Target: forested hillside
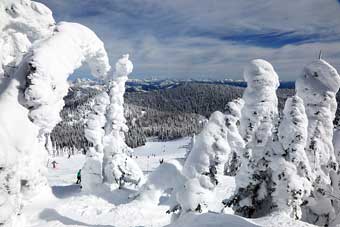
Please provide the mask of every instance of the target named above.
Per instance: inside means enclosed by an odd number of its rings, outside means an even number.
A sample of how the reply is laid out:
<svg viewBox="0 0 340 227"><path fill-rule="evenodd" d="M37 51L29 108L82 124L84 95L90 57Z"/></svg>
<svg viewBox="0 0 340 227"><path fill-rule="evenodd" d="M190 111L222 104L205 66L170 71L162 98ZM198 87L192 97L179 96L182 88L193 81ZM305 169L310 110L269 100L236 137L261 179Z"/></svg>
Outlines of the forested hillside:
<svg viewBox="0 0 340 227"><path fill-rule="evenodd" d="M161 140L170 140L199 133L210 114L216 110L223 111L227 103L242 96L244 88L230 85L188 81L174 84L165 83L156 86L153 82L151 89L145 81L141 86L136 83L130 83L128 90L130 91L125 93L125 113L129 130L126 136L126 140L129 146L133 147L137 147L145 144L147 137L156 137ZM65 98L65 106L61 114L63 121L56 126L51 135L52 143L56 149L68 151L85 149L88 143L85 138L84 133L84 124L93 104L93 99L95 95L106 88L102 85L91 82L77 82L72 85L68 95ZM279 108L282 109L287 96L293 95L293 89L279 89L277 93L279 100ZM139 89L133 89L134 84Z"/></svg>

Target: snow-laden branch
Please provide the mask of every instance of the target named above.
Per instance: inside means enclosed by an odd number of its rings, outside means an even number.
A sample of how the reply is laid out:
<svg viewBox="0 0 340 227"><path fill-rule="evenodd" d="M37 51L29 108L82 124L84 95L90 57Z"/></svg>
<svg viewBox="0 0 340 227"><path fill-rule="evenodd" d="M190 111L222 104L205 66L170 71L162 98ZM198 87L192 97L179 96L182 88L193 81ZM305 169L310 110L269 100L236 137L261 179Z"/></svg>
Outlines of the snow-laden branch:
<svg viewBox="0 0 340 227"><path fill-rule="evenodd" d="M72 72L86 62L90 67L92 75L100 79L105 79L110 67L107 55L103 44L95 34L89 29L79 24L63 22L56 26L55 33L51 37L36 44L32 48L29 55L25 60L29 66L29 70L26 76L26 87L24 93L24 99L22 102L30 111L29 116L32 121L41 128L41 134L50 132L57 123L61 120L59 114L64 104L63 98L67 93L69 86L67 79Z"/></svg>
<svg viewBox="0 0 340 227"><path fill-rule="evenodd" d="M40 3L29 1L31 0L1 0L0 5L0 79L4 77L9 77L13 73L20 62L22 57L28 50L31 45L34 41L43 39L51 35L53 31L55 22L52 16L52 12L47 7Z"/></svg>

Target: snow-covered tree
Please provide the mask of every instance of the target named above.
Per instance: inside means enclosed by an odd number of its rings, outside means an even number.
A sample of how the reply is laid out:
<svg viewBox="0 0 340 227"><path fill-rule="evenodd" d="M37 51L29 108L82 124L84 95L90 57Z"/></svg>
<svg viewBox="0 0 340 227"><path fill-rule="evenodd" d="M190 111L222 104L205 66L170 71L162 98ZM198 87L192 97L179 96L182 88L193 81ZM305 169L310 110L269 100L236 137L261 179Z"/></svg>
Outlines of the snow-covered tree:
<svg viewBox="0 0 340 227"><path fill-rule="evenodd" d="M105 77L107 72L110 68L103 44L93 32L87 28L78 24L66 23L61 23L55 26L50 10L41 4L32 2L28 0L16 1L5 0L0 3L1 8L0 12L1 28L5 33L16 32L23 33L18 41L25 46L16 57L14 49L10 51L14 58L1 64L3 74L11 73L1 80L1 97L0 107L7 110L0 113L0 130L1 140L0 147L1 159L0 177L1 181L0 192L0 222L11 225L20 209L20 197L29 198L33 192L47 185L46 178L44 178L47 152L45 146L45 134L50 132L55 125L60 120L59 112L63 106L63 97L68 91L67 77L85 62L89 64L93 75L99 78ZM26 47L30 48L18 65L21 53ZM17 64L13 71L7 70L6 64ZM9 46L16 44L11 37ZM29 46L27 40L32 40L33 44Z"/></svg>
<svg viewBox="0 0 340 227"><path fill-rule="evenodd" d="M225 166L225 170L224 170L226 175L235 176L237 173L241 165L243 157L242 153L244 149L245 143L242 137L239 132L239 128L242 108L243 108L244 102L242 99L237 99L233 101L228 103L226 107L225 113L226 117L226 124L228 131L228 142L231 149L231 154L228 161Z"/></svg>
<svg viewBox="0 0 340 227"><path fill-rule="evenodd" d="M200 211L209 205L209 199L213 198L214 189L218 183L218 175L223 175L224 173L225 164L228 160L231 153L230 148L228 143L226 122L226 118L223 113L216 111L210 117L208 122L203 130L196 138L194 145L185 162L183 170L183 175L187 178L187 182L183 186L182 190L178 191L178 201L182 208L182 212L194 211L196 210Z"/></svg>
<svg viewBox="0 0 340 227"><path fill-rule="evenodd" d="M102 170L103 156L103 138L105 134L104 128L106 121L105 115L107 106L109 103L109 98L107 92L102 92L95 97L94 104L92 108L92 112L88 115L88 119L86 123L85 132L85 137L91 144L89 148L86 153L86 160L84 165L82 169L82 185L84 190L91 191L103 182Z"/></svg>
<svg viewBox="0 0 340 227"><path fill-rule="evenodd" d="M337 170L338 166L337 155L335 155L332 141L333 135L333 121L335 117L335 113L337 108L336 95L340 86L340 77L335 68L322 59L318 59L305 67L302 74L296 82L296 94L303 99L304 104L308 120L308 135L306 149L307 155L312 171L315 176L313 183L314 189L306 205L307 209L304 218L310 222L322 225L329 224L335 217L335 212L333 204L337 203L330 195L333 191L332 187L339 187L332 182L332 177Z"/></svg>
<svg viewBox="0 0 340 227"><path fill-rule="evenodd" d="M104 142L103 174L104 182L111 184L118 184L120 188L126 184L138 185L143 182L144 178L142 171L132 158L129 157L131 150L125 142L125 138L124 133L129 129L126 125L126 120L124 114L124 102L125 84L128 78L128 75L133 71L133 65L129 58L128 54L122 57L116 64L115 80L109 82L109 94L110 102L107 109L106 118Z"/></svg>
<svg viewBox="0 0 340 227"><path fill-rule="evenodd" d="M252 149L257 149L261 150L266 144L272 133L273 125L273 121L277 118L278 110L277 106L278 104L278 100L276 95L276 91L279 85L278 76L270 63L261 59L257 59L250 62L246 67L244 73L244 78L247 83L247 87L244 92L242 99L244 100L244 106L242 110L240 125L240 132L246 142L247 148ZM256 152L254 152L253 156L257 156Z"/></svg>
<svg viewBox="0 0 340 227"><path fill-rule="evenodd" d="M272 171L272 195L273 208L281 212L284 212L295 219L300 219L302 216L301 206L312 191L312 184L313 176L311 170L310 164L305 151L305 148L307 140L307 132L308 122L304 106L302 99L297 96L287 99L283 113L283 118L278 129L278 140L272 148L272 161L269 167Z"/></svg>
<svg viewBox="0 0 340 227"><path fill-rule="evenodd" d="M272 133L276 119L278 114L276 90L279 85L278 76L269 62L260 59L251 61L245 69L244 74L244 78L247 83L247 87L243 95L244 105L241 112L240 132L245 142L245 147L243 151L241 167L236 179L236 185L237 187L235 195L229 200L224 202L228 205L234 205L233 207L236 212L244 216L251 217L258 216L270 209L268 201L269 176L268 167L270 160L268 155L269 151L268 146L271 142L272 138Z"/></svg>

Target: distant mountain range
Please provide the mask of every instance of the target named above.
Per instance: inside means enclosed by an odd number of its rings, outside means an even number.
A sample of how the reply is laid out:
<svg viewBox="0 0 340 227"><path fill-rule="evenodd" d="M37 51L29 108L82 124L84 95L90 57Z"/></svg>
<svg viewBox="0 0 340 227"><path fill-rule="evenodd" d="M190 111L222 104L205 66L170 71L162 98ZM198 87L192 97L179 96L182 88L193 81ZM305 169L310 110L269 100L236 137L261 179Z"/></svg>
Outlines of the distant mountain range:
<svg viewBox="0 0 340 227"><path fill-rule="evenodd" d="M219 80L196 80L190 79L186 80L170 79L129 79L126 85L126 92L137 92L150 91L175 88L180 85L188 83L210 84L221 85L227 85L245 88L247 85L246 81L241 80L233 80L229 79ZM280 81L280 88L289 89L295 89L295 81ZM74 84L88 84L90 87L101 83L86 79L77 79Z"/></svg>

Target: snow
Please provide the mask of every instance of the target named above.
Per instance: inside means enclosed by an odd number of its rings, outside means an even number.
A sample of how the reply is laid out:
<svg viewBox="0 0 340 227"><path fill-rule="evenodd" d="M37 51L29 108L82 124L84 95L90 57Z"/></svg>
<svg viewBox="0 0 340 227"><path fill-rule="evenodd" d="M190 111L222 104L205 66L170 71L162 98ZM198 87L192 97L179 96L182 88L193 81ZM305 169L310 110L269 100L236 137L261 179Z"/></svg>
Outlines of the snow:
<svg viewBox="0 0 340 227"><path fill-rule="evenodd" d="M190 143L190 137L185 137L183 138L169 141L165 143L159 141L154 138L149 138L144 146L138 147L134 149L134 155L137 159L136 160L143 171L147 173L155 170L159 166L159 162L162 158L166 162L175 159L184 159L184 155L186 151L185 145Z"/></svg>
<svg viewBox="0 0 340 227"><path fill-rule="evenodd" d="M108 188L99 190L92 195L80 190L79 186L75 184L77 171L82 167L86 159L84 155L76 155L69 158L61 157L50 158L50 163L53 159L58 162L56 169L53 169L50 164L48 174L49 183L52 187L53 195L48 195L43 199L34 199L32 203L28 204L23 212L29 220L30 226L44 226L49 227L53 226L80 225L95 225L128 227L129 226L163 226L170 223L171 215L165 214L168 207L166 203L160 204L147 200L140 201L138 200L133 201L128 197L136 192L132 190L124 189L116 189L112 191ZM181 149L179 153L176 149L172 150L168 149L165 154L162 152L163 146L169 148L176 148L185 145L189 138L180 140L167 142L152 142L143 148L138 148L133 155L139 157L134 159L140 164L138 161L145 162L144 157L149 155L148 150L149 148L158 155L152 159L148 159L151 166L159 165L159 159L179 156L184 157L185 150Z"/></svg>
<svg viewBox="0 0 340 227"><path fill-rule="evenodd" d="M149 141L146 145L133 151L125 142L124 134L128 130L124 113L124 100L125 84L134 67L127 53L116 62L115 72L111 78L109 61L104 45L94 32L81 24L62 22L56 24L49 9L42 4L26 0L1 0L0 6L0 105L3 110L0 115L0 226L110 226L129 227L152 226L156 227L203 226L311 226L294 218L324 226L340 224L339 156L338 130L333 131L333 122L337 108L336 94L340 87L340 77L335 68L321 58L306 66L296 82L296 96L288 98L282 117L278 114L276 91L279 85L278 76L270 63L261 59L252 60L244 69L244 78L247 84L243 97L228 104L225 113L214 112L202 131L195 139L185 138L169 142ZM106 82L109 90L97 95L85 127L85 136L93 146L89 148L86 155L77 155L70 157L47 157L51 152L50 132L61 119L59 113L65 104L63 99L69 88L67 78L84 63L88 64L93 76ZM75 183L77 174L82 169L82 186ZM246 217L262 217L255 219L248 219L234 215L234 211ZM57 167L51 166L52 162L57 163ZM233 206L233 210L223 205Z"/></svg>
<svg viewBox="0 0 340 227"><path fill-rule="evenodd" d="M200 227L224 227L228 226L237 227L254 227L259 226L250 222L241 217L225 214L211 213L207 213L199 215L193 213L189 213L181 218L181 219L167 226L168 227L187 227L191 226Z"/></svg>
<svg viewBox="0 0 340 227"><path fill-rule="evenodd" d="M0 57L0 78L9 77L20 62L23 56L28 50L32 43L37 40L40 40L52 34L55 22L52 16L52 12L44 5L36 2L32 2L28 0L23 0L19 1L15 0L2 0L0 3Z"/></svg>
<svg viewBox="0 0 340 227"><path fill-rule="evenodd" d="M114 226L125 227L137 226L154 227L166 226L171 227L186 227L193 226L197 227L218 226L238 226L242 227L257 226L275 227L278 222L282 226L308 227L312 225L306 223L295 221L288 217L277 216L249 220L232 214L232 209L225 209L223 214L218 213L224 208L220 201L224 198L230 196L235 189L235 183L232 177L224 176L219 179L220 183L216 189L216 198L212 203L218 206L212 207L212 211L202 214L187 213L172 223L173 216L165 212L172 206L171 198L167 191L162 191L157 197L152 189L150 194L138 197L134 201L132 196L136 195L136 191L125 189L115 189L103 188L90 194L80 189L79 185L75 185L77 171L83 166L87 156L78 154L70 157L49 157L50 164L54 160L58 163L55 170L49 163L48 170L48 180L53 190L43 191L26 205L23 211L26 218L26 227L51 227L74 226L101 226L110 227ZM150 166L149 170L148 181L153 183L153 189L163 187L163 189L178 182L178 177L175 173L181 171L181 164L171 158L183 158L186 151L183 147L189 142L191 138L184 138L176 141L162 142L151 140L143 147L136 148L134 153L136 162L142 166L147 159ZM150 167L157 167L164 170L158 171ZM167 160L163 164L159 164L160 159Z"/></svg>

